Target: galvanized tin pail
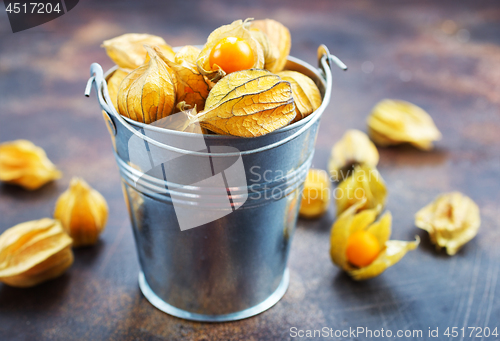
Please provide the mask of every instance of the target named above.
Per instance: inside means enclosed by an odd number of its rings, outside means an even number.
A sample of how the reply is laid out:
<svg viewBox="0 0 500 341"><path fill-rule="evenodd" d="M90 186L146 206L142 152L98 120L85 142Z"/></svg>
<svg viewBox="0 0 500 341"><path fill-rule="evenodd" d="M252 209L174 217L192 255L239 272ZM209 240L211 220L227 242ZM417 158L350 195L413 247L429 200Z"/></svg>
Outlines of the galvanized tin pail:
<svg viewBox="0 0 500 341"><path fill-rule="evenodd" d="M290 56L285 69L299 71L311 77L317 84L323 97L322 106L308 117L289 126L257 138L243 138L215 135L204 135L175 131L135 122L119 115L109 99L106 81L114 69L104 75L100 64L91 64L91 76L85 93L88 97L93 82L113 141L115 154L122 178L123 189L131 220L141 269L139 283L144 296L158 309L180 318L202 321L228 321L241 319L261 313L277 303L285 293L289 282L287 259L300 203L302 186L311 163L320 117L329 103L332 84L330 62L345 67L335 56L330 55L326 47L321 46L318 51L319 69ZM185 170L160 162L155 172L146 172L133 162L130 157L152 159L153 150L172 153L180 158L189 158L187 165L210 164L214 178L219 174L225 174L223 192L214 187L202 187L180 179ZM240 182L236 186L228 183L229 174L238 174ZM184 148L198 143L201 135L207 148ZM181 216L191 221L191 226L182 228ZM198 227L196 221L208 222Z"/></svg>

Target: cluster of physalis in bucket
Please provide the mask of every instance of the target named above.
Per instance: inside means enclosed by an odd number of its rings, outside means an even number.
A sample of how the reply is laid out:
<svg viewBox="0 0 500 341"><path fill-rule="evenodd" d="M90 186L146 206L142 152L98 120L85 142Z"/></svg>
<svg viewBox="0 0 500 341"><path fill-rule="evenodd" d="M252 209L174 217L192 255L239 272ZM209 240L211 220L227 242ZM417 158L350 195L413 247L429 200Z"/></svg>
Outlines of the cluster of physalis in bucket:
<svg viewBox="0 0 500 341"><path fill-rule="evenodd" d="M220 27L210 34L205 45L200 49L193 46L185 46L176 52L160 37L147 34L125 34L102 43L109 57L119 66L108 80L109 96L119 114L138 122L181 131L249 137L261 136L300 120L311 114L321 105L322 99L319 89L312 79L299 72L284 70L291 45L290 31L279 22L270 19L253 21L249 19L235 21L231 24Z"/></svg>

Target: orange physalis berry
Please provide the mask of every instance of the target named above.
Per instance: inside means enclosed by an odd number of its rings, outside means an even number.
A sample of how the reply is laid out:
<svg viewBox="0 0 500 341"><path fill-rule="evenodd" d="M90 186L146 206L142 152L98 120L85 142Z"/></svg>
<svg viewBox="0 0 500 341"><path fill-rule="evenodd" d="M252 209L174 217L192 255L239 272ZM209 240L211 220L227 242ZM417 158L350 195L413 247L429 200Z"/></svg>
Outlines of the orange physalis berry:
<svg viewBox="0 0 500 341"><path fill-rule="evenodd" d="M376 259L380 252L380 245L378 241L372 233L365 231L358 231L349 236L347 244L346 253L348 261L352 264L359 267L364 267L369 265Z"/></svg>
<svg viewBox="0 0 500 341"><path fill-rule="evenodd" d="M221 68L227 74L237 71L251 69L255 62L253 52L249 44L243 39L235 37L227 37L220 40L213 48L210 54L210 64L213 68L215 64Z"/></svg>

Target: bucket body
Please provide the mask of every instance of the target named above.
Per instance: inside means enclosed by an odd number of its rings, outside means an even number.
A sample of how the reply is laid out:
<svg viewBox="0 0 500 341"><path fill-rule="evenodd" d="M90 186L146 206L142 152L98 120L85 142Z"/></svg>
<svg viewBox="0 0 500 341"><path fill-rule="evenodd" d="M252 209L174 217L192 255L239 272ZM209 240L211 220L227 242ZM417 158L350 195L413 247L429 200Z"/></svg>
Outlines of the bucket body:
<svg viewBox="0 0 500 341"><path fill-rule="evenodd" d="M271 307L284 295L288 285L287 261L300 203L303 184L311 163L320 117L330 99L331 79L329 67L323 72L290 56L286 69L299 71L311 77L317 84L323 96L323 105L305 119L261 137L251 138L186 133L153 127L120 117L98 96L104 111L113 111L106 116L114 144L116 159L121 173L123 189L133 229L141 271L139 278L140 287L147 299L159 309L177 317L201 321L226 321L242 319L259 313ZM129 142L141 134L163 144L179 148L174 154L192 159L181 167L163 165L154 172L149 173L133 162L131 155L145 155L157 147L142 139L138 145ZM224 191L209 187L202 187L181 179L188 164L194 165L188 173L195 173L201 164L210 164L214 178L219 174L224 174ZM208 221L198 226L181 227L181 214L194 221ZM193 147L194 156L184 146L197 145L201 136L207 148ZM230 184L229 177L238 177L239 182ZM103 83L98 91L107 92ZM112 69L103 77L110 77Z"/></svg>

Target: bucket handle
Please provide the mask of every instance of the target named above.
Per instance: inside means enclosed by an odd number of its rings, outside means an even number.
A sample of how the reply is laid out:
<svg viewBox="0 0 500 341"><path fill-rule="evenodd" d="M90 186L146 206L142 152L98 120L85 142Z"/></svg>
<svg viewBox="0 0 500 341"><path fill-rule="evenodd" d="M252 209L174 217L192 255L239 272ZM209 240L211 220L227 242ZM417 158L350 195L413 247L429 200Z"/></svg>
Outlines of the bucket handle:
<svg viewBox="0 0 500 341"><path fill-rule="evenodd" d="M308 129L318 119L320 114L325 108L329 101L332 86L331 63L333 63L346 72L347 67L339 58L334 55L330 54L328 48L323 44L318 47L318 63L320 73L326 84L325 95L321 106L313 113L308 118L310 119L301 128L291 135L277 142L258 148L239 152L227 153L210 153L185 150L164 144L153 139L131 127L117 111L110 98L102 67L97 63L92 63L90 69L90 76L85 89L85 96L89 98L93 84L95 87L99 103L106 116L111 131L115 136L118 132L112 116L116 119L133 134L147 142L157 147L181 154L210 157L237 157L241 155L245 155L252 154L275 148L296 138Z"/></svg>

